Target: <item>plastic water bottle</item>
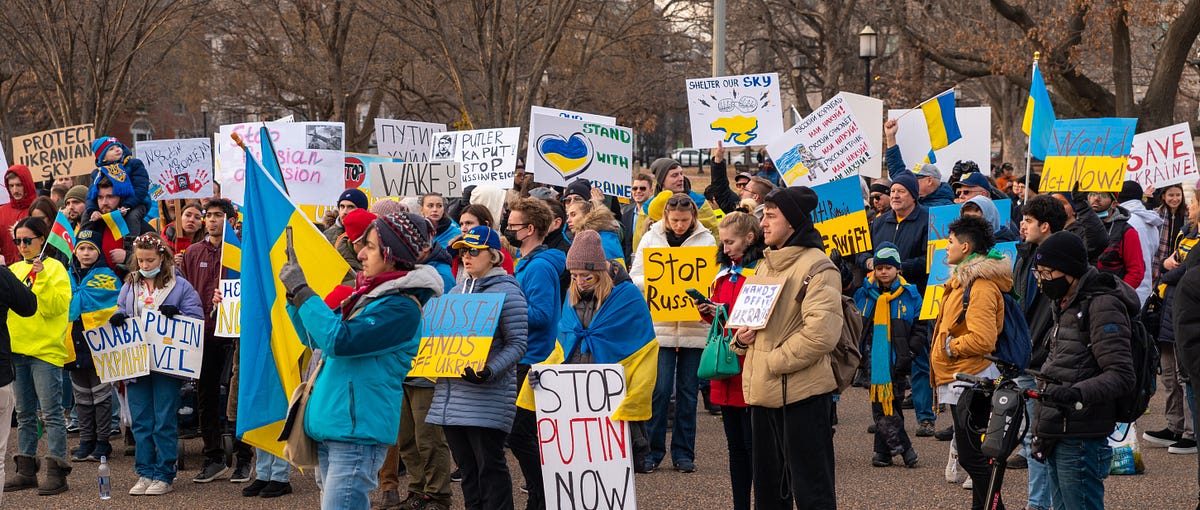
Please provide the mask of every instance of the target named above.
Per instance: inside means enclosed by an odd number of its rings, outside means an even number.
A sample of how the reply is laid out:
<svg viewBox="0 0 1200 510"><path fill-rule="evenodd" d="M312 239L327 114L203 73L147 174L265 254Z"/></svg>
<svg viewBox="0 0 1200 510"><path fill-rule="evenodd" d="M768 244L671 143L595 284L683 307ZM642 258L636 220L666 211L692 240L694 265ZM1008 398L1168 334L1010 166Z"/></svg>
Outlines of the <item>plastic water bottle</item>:
<svg viewBox="0 0 1200 510"><path fill-rule="evenodd" d="M100 500L107 500L111 498L110 471L106 456L102 456L100 465L98 469L99 489Z"/></svg>

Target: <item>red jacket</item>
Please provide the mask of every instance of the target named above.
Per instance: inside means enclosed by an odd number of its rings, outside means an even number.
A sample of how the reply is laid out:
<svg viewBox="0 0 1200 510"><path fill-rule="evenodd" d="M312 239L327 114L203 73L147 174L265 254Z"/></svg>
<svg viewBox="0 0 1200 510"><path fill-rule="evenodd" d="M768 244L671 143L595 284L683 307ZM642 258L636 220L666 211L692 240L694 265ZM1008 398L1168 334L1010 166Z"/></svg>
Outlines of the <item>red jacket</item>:
<svg viewBox="0 0 1200 510"><path fill-rule="evenodd" d="M22 219L28 216L28 209L37 196L37 192L29 169L22 165L12 165L5 173L2 185L6 185L10 175L15 174L20 178L25 190L25 197L20 200L12 200L8 203L0 206L0 252L9 265L22 259L13 238L13 227Z"/></svg>
<svg viewBox="0 0 1200 510"><path fill-rule="evenodd" d="M180 270L199 295L204 315L206 333L212 338L211 333L215 331L216 323L212 313L214 307L213 297L223 273L221 262L221 247L213 244L207 236L204 241L190 245L184 254Z"/></svg>
<svg viewBox="0 0 1200 510"><path fill-rule="evenodd" d="M740 273L736 275L736 281L730 281L735 275L728 266L723 266L710 288L710 300L718 304L725 304L727 311L732 308L741 289L748 277L753 274L753 267L742 269ZM746 407L742 389L742 378L740 374L726 379L710 381L711 392L710 397L713 404L737 407ZM744 364L745 356L738 356L739 368ZM706 322L711 323L713 318L710 314L703 317Z"/></svg>

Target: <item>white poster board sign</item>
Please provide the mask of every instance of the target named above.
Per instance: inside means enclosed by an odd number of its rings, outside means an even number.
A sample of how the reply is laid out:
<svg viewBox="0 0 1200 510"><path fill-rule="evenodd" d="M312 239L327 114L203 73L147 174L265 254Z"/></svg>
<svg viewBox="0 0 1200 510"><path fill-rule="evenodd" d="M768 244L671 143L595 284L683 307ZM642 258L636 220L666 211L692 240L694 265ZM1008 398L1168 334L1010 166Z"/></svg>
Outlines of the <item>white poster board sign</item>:
<svg viewBox="0 0 1200 510"><path fill-rule="evenodd" d="M462 163L461 180L462 186L492 185L502 189L512 189L520 132L519 127L509 127L440 133L436 134L431 148L429 161L454 161Z"/></svg>
<svg viewBox="0 0 1200 510"><path fill-rule="evenodd" d="M540 115L554 116L564 118L579 120L592 123L612 126L616 126L616 118L594 114L571 111L539 106L531 106L531 111L529 125L530 140L534 140L535 134L539 132L536 123L536 117ZM532 170L529 165L538 158L532 143L528 143L525 158L525 162L527 166L526 171L532 174Z"/></svg>
<svg viewBox="0 0 1200 510"><path fill-rule="evenodd" d="M636 500L632 453L633 447L627 422L614 420L610 417L624 399L626 391L623 367L618 364L537 365L541 383L534 390L537 413L537 429L547 509L603 508L612 509L636 509Z"/></svg>
<svg viewBox="0 0 1200 510"><path fill-rule="evenodd" d="M787 185L817 186L857 174L858 169L869 161L872 156L870 141L844 98L839 95L828 101L768 145L768 151Z"/></svg>
<svg viewBox="0 0 1200 510"><path fill-rule="evenodd" d="M297 204L333 204L344 189L345 178L345 128L342 122L272 122L267 125L291 201ZM237 133L254 156L261 162L260 123L244 123L221 126L216 140L218 173L222 189L222 196L240 204L244 201L245 181L245 154L229 135Z"/></svg>
<svg viewBox="0 0 1200 510"><path fill-rule="evenodd" d="M688 79L686 85L693 148L715 148L721 140L726 148L764 145L780 136L784 132L782 104L780 98L778 73L764 73L760 74L708 78Z"/></svg>
<svg viewBox="0 0 1200 510"><path fill-rule="evenodd" d="M401 120L376 118L375 123L377 146L377 151L379 155L401 159L406 162L428 162L434 134L445 132L447 128L446 124Z"/></svg>
<svg viewBox="0 0 1200 510"><path fill-rule="evenodd" d="M135 149L136 157L142 160L150 177L150 198L157 201L171 200L206 199L213 196L213 180L214 176L211 143L207 138L152 140L136 142Z"/></svg>
<svg viewBox="0 0 1200 510"><path fill-rule="evenodd" d="M179 316L168 318L157 311L147 310L142 313L143 334L150 348L151 362L151 371L181 378L196 379L200 376L203 355L204 327L203 320Z"/></svg>
<svg viewBox="0 0 1200 510"><path fill-rule="evenodd" d="M1195 181L1197 177L1197 163L1190 128L1187 122L1134 135L1126 172L1126 180L1135 180L1145 189L1152 187L1159 188L1172 184Z"/></svg>
<svg viewBox="0 0 1200 510"><path fill-rule="evenodd" d="M944 180L948 180L955 162L962 160L974 161L982 172L988 172L990 167L991 135L991 107L957 107L956 116L962 137L944 148L935 152L936 163ZM888 110L888 119L894 119L904 115L899 121L899 129L897 133L897 144L900 148L905 165L911 170L918 164L923 163L931 147L931 142L922 112L918 109L905 116L911 110Z"/></svg>
<svg viewBox="0 0 1200 510"><path fill-rule="evenodd" d="M240 337L241 279L223 279L218 282L221 293L221 301L217 306L217 322L214 337L235 338Z"/></svg>
<svg viewBox="0 0 1200 510"><path fill-rule="evenodd" d="M745 327L756 330L765 328L769 317L778 298L783 282L774 279L770 280L748 280L740 291L731 311L727 322L728 328Z"/></svg>
<svg viewBox="0 0 1200 510"><path fill-rule="evenodd" d="M884 101L875 98L848 92L841 92L837 95L844 99L857 120L860 128L865 134L870 144L872 157L858 169L859 175L871 178L880 178L884 173L883 125L884 121Z"/></svg>
<svg viewBox="0 0 1200 510"><path fill-rule="evenodd" d="M368 170L373 187L373 196L408 197L416 197L431 193L438 193L445 197L457 197L462 195L461 172L461 164L456 162L407 162L405 163L372 163Z"/></svg>
<svg viewBox="0 0 1200 510"><path fill-rule="evenodd" d="M101 382L108 383L148 375L151 365L148 344L143 334L142 320L130 318L120 327L105 323L100 327L81 332L88 346L96 372ZM87 354L76 352L77 356Z"/></svg>
<svg viewBox="0 0 1200 510"><path fill-rule="evenodd" d="M595 188L608 195L626 198L631 198L633 139L632 131L627 128L556 116L536 115L537 121L537 130L530 133L530 150L535 155L525 162L534 174L537 182L560 186L565 186L579 177L588 179Z"/></svg>

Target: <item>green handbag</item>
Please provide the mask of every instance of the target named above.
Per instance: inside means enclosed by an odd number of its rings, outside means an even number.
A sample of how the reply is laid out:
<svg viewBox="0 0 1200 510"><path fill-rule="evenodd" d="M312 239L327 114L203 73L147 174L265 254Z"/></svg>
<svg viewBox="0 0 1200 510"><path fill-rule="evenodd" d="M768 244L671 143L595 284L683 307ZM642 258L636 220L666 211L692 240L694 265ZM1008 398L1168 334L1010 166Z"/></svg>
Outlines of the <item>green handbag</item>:
<svg viewBox="0 0 1200 510"><path fill-rule="evenodd" d="M707 342L702 352L697 375L701 378L708 380L719 380L728 378L739 374L740 370L737 354L731 349L732 333L727 334L725 326L727 319L727 313L724 306L718 306L714 315L714 319L708 335Z"/></svg>

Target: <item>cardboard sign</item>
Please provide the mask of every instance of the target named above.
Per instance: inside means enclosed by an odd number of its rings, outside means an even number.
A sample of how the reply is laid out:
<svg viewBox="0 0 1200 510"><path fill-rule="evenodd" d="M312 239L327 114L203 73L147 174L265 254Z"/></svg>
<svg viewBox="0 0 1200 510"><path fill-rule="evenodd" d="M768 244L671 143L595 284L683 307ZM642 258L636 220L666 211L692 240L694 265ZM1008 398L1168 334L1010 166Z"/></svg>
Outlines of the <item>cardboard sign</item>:
<svg viewBox="0 0 1200 510"><path fill-rule="evenodd" d="M35 181L53 180L59 177L87 175L97 167L89 144L95 139L92 123L68 127L58 128L13 138L13 163L28 166Z"/></svg>
<svg viewBox="0 0 1200 510"><path fill-rule="evenodd" d="M935 152L935 160L944 181L950 178L954 164L961 160L975 162L985 173L989 167L991 150L991 107L957 107L955 112L962 138ZM924 163L932 146L923 113L919 109L915 110L888 110L888 119L899 119L899 129L896 136L904 163L911 170Z"/></svg>
<svg viewBox="0 0 1200 510"><path fill-rule="evenodd" d="M491 185L503 189L512 189L517 156L517 147L520 137L520 127L501 128L448 132L435 134L429 161L462 162L461 181L463 187L475 185Z"/></svg>
<svg viewBox="0 0 1200 510"><path fill-rule="evenodd" d="M344 124L340 122L272 122L266 124L284 177L287 191L294 204L333 204L345 187L345 163ZM260 123L221 125L216 141L218 174L222 187L222 196L240 204L244 201L245 179L245 152L231 139L231 134L237 133L254 156L261 162Z"/></svg>
<svg viewBox="0 0 1200 510"><path fill-rule="evenodd" d="M811 213L815 229L821 233L827 254L836 248L842 256L869 251L873 248L870 234L870 227L861 198L861 190L858 182L859 178L855 176L812 187L818 198L818 207Z"/></svg>
<svg viewBox="0 0 1200 510"><path fill-rule="evenodd" d="M1127 118L1100 118L1096 119L1068 119L1055 121L1051 141L1044 164L1039 192L1072 191L1078 185L1080 191L1120 191L1125 177L1126 164L1131 150L1137 119Z"/></svg>
<svg viewBox="0 0 1200 510"><path fill-rule="evenodd" d="M654 322L681 321L700 321L700 315L692 299L686 293L687 289L707 290L720 268L716 263L716 246L700 246L698 247L681 247L647 248L643 249L644 293Z"/></svg>
<svg viewBox="0 0 1200 510"><path fill-rule="evenodd" d="M884 101L875 98L848 92L839 92L838 96L842 97L858 122L859 127L865 134L871 148L871 158L857 170L859 175L873 179L882 177L884 173L883 141Z"/></svg>
<svg viewBox="0 0 1200 510"><path fill-rule="evenodd" d="M716 148L718 141L722 141L726 148L762 145L781 136L784 131L778 73L761 74L692 79L686 81L687 96L693 148Z"/></svg>
<svg viewBox="0 0 1200 510"><path fill-rule="evenodd" d="M633 141L632 131L626 128L561 117L535 114L537 130L530 133L530 149L536 156L527 160L528 168L532 169L537 182L559 186L565 186L578 178L584 178L606 195L631 198Z"/></svg>
<svg viewBox="0 0 1200 510"><path fill-rule="evenodd" d="M1125 180L1136 180L1145 190L1151 187L1158 188L1172 184L1195 181L1197 177L1197 169L1196 158L1189 123L1183 123L1134 135Z"/></svg>
<svg viewBox="0 0 1200 510"><path fill-rule="evenodd" d="M728 328L745 327L756 330L765 328L779 295L785 280L783 278L760 276L755 275L748 278L741 289L730 313L727 323Z"/></svg>
<svg viewBox="0 0 1200 510"><path fill-rule="evenodd" d="M218 286L221 291L221 302L217 306L217 322L214 337L235 338L240 337L241 284L240 279L221 279Z"/></svg>
<svg viewBox="0 0 1200 510"><path fill-rule="evenodd" d="M456 162L420 162L416 163L373 163L369 168L375 196L404 197L415 197L430 193L438 193L445 197L457 197L462 195L461 174L461 164Z"/></svg>
<svg viewBox="0 0 1200 510"><path fill-rule="evenodd" d="M541 383L533 390L537 409L537 429L546 505L548 509L569 510L580 508L633 509L637 508L633 466L633 447L627 422L612 419L613 413L625 398L626 384L622 366L617 364L537 365Z"/></svg>
<svg viewBox="0 0 1200 510"><path fill-rule="evenodd" d="M769 144L767 148L776 166L783 175L783 180L790 185L814 186L856 175L859 168L868 162L873 156L871 144L853 112L841 95L833 98Z"/></svg>
<svg viewBox="0 0 1200 510"><path fill-rule="evenodd" d="M151 361L148 344L144 335L141 320L131 318L126 320L123 326L119 327L106 323L100 327L83 331L82 335L89 348L96 372L102 383L108 383L148 375L150 371Z"/></svg>
<svg viewBox="0 0 1200 510"><path fill-rule="evenodd" d="M142 313L143 335L150 348L151 362L150 371L181 378L196 379L200 376L203 357L204 327L203 320L179 316L170 319L156 311L147 310Z"/></svg>
<svg viewBox="0 0 1200 510"><path fill-rule="evenodd" d="M422 327L423 331L418 352L414 359L408 377L460 377L468 366L478 371L484 368L494 335L499 322L505 296L498 293L482 293L478 294L451 294L432 299L424 306Z"/></svg>
<svg viewBox="0 0 1200 510"><path fill-rule="evenodd" d="M150 196L154 201L173 200L206 199L213 196L213 166L211 146L211 140L204 138L189 139L157 140L136 142L135 151L136 155L144 164L150 177Z"/></svg>
<svg viewBox="0 0 1200 510"><path fill-rule="evenodd" d="M379 155L400 159L406 162L428 162L432 144L433 136L437 133L445 132L447 128L446 124L376 118L375 123L377 146Z"/></svg>

